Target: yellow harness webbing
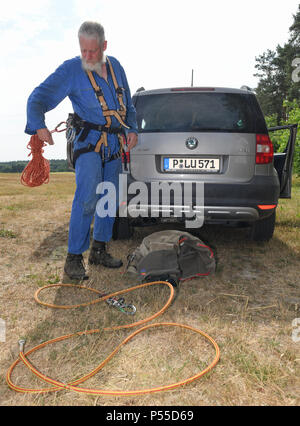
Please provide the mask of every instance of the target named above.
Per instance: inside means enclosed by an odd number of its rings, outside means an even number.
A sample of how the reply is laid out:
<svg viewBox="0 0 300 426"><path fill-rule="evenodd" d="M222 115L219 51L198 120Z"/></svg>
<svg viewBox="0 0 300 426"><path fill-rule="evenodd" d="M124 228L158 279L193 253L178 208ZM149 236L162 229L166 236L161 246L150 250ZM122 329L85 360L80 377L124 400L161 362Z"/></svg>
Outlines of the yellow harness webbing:
<svg viewBox="0 0 300 426"><path fill-rule="evenodd" d="M97 84L93 75L91 71L87 71L87 75L94 90L97 98L101 106L103 115L106 119L106 123L104 126L108 128L111 126L111 117L114 116L122 126L128 129L130 128L124 122L126 115L126 107L123 100L123 88L119 87L112 65L108 57L107 60L110 70L114 86L117 96L120 107L120 109L116 110L109 110L101 88ZM100 138L97 142L95 148L95 152L99 153L103 143L106 148L107 146L107 132L103 131ZM124 143L122 135L118 133L118 137L120 144L121 149L124 150Z"/></svg>

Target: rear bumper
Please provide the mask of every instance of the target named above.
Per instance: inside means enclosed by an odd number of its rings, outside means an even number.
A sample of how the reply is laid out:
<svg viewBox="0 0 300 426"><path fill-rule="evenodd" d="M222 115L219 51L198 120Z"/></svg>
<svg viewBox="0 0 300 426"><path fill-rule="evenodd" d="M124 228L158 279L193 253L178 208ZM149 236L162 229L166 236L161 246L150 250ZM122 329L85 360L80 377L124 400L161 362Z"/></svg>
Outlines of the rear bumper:
<svg viewBox="0 0 300 426"><path fill-rule="evenodd" d="M195 215L204 215L204 221L207 223L236 222L252 222L258 220L263 217L267 217L272 212L268 211L260 212L258 209L245 207L233 206L229 207L205 206L204 209L199 206L195 206L192 208L185 206L180 206L164 205L160 206L156 205L152 206L146 205L139 205L138 207L134 206L128 206L128 216L136 218L139 214L141 217L164 218L174 218L176 217L189 218Z"/></svg>
<svg viewBox="0 0 300 426"><path fill-rule="evenodd" d="M196 194L196 183L187 187L182 183L176 183L181 185L182 197L181 199L177 197L174 203L174 194L170 190L170 196L167 203L163 201L161 195L154 204L151 192L153 188L150 183L142 183L147 189L147 195L148 199L143 203L135 204L134 201L135 194L128 195L127 202L127 216L136 218L137 216L146 217L164 218L181 217L191 217L193 213L203 215L205 223L238 222L252 222L269 216L273 213L274 209L261 210L257 205L277 205L279 196L279 182L277 176L257 176L247 183L239 184L226 184L204 183L204 195L200 204ZM128 186L135 181L128 177ZM189 200L188 204L182 200Z"/></svg>

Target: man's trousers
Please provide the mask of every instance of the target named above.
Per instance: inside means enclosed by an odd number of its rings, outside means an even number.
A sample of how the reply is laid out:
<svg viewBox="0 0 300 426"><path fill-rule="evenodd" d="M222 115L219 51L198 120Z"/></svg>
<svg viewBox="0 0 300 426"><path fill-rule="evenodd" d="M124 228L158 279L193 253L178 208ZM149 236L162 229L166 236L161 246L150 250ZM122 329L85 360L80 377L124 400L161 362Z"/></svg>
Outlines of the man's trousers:
<svg viewBox="0 0 300 426"><path fill-rule="evenodd" d="M76 182L76 189L73 202L69 228L68 252L74 254L81 254L89 248L90 242L90 231L92 222L94 217L93 239L99 241L108 242L112 236L112 232L115 219L115 213L118 208L119 188L119 175L122 171L122 165L121 158L106 162L103 166L100 154L93 152L81 154L77 159L75 168Z"/></svg>

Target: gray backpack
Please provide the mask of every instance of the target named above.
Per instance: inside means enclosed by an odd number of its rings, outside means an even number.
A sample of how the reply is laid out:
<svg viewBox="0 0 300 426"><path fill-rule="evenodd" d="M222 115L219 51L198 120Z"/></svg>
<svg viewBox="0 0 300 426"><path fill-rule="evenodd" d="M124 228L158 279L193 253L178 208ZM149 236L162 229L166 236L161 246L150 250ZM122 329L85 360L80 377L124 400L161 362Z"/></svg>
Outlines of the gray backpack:
<svg viewBox="0 0 300 426"><path fill-rule="evenodd" d="M186 232L174 230L168 230L154 233L144 238L141 244L132 254L128 256L127 274L139 282L159 281L173 281L175 285L180 281L208 275L215 272L216 262L212 250L198 238Z"/></svg>

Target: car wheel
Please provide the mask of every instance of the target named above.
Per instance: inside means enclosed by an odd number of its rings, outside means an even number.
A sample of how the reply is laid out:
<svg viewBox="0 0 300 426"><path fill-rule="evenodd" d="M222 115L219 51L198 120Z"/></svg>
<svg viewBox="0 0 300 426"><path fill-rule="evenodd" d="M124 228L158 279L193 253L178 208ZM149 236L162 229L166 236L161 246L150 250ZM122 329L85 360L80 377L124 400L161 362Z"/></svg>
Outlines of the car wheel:
<svg viewBox="0 0 300 426"><path fill-rule="evenodd" d="M112 238L115 240L122 240L131 238L133 234L133 227L130 223L129 219L126 217L116 217L113 229L113 233Z"/></svg>
<svg viewBox="0 0 300 426"><path fill-rule="evenodd" d="M268 217L257 221L252 225L251 234L251 239L255 241L268 241L272 238L275 227L275 223L276 215L275 211Z"/></svg>

